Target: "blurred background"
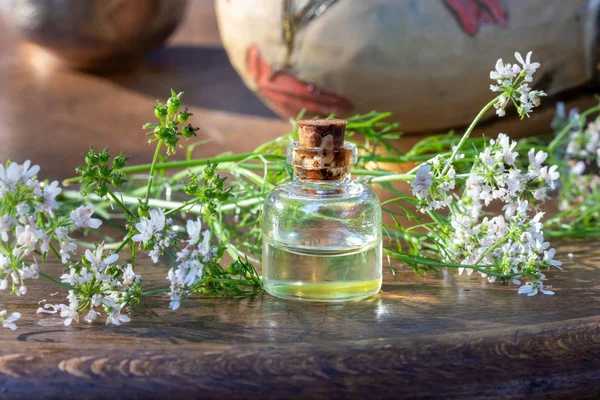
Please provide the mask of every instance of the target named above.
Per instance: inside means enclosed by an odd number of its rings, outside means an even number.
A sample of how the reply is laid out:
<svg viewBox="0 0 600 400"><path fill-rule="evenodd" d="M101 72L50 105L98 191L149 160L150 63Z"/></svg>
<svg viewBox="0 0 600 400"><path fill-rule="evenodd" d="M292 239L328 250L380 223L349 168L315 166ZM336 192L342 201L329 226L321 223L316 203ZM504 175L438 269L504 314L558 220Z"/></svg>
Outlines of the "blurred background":
<svg viewBox="0 0 600 400"><path fill-rule="evenodd" d="M305 109L308 115L351 115L372 110L389 111L409 137L398 144L407 147L422 135L462 128L491 99L489 73L498 58L514 62L513 51L534 51L533 59L543 64L532 86L550 94L533 119L519 123L515 112L498 121L491 112L481 131L491 136L503 131L515 136L548 132L557 99L582 109L594 103L598 72L598 0L215 0L0 0L0 162L31 160L42 167L42 177L63 178L71 176L90 143L99 148L108 145L114 154L121 150L132 156L132 163L149 162L153 149L147 145L141 125L154 119L152 109L157 99L166 100L171 88L185 92L184 102L194 114L193 124L200 127L200 138L212 140L197 152L202 157L229 151L249 151L264 141L289 132L288 118Z"/></svg>

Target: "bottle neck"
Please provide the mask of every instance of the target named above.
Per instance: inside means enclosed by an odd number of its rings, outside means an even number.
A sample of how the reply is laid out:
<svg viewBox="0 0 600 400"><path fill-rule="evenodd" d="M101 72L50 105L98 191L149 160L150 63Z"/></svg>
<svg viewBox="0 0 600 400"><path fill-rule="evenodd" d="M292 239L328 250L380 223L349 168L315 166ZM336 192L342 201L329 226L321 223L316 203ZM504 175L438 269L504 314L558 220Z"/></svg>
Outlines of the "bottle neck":
<svg viewBox="0 0 600 400"><path fill-rule="evenodd" d="M293 185L297 186L302 191L310 194L323 195L331 195L342 194L349 190L354 185L349 170L341 179L331 180L325 180L307 179L298 174L294 174Z"/></svg>

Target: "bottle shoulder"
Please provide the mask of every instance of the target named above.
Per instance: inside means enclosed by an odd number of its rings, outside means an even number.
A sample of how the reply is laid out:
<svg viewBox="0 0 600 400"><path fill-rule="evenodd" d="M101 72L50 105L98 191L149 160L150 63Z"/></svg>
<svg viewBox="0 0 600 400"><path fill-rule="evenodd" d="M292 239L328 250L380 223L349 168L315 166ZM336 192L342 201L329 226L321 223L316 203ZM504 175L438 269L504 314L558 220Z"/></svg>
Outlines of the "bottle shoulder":
<svg viewBox="0 0 600 400"><path fill-rule="evenodd" d="M270 191L266 197L267 201L303 200L308 201L330 202L347 201L357 201L361 202L368 201L380 202L376 193L369 185L357 182L351 181L346 184L336 187L323 189L316 185L313 185L295 182L291 182L277 186Z"/></svg>

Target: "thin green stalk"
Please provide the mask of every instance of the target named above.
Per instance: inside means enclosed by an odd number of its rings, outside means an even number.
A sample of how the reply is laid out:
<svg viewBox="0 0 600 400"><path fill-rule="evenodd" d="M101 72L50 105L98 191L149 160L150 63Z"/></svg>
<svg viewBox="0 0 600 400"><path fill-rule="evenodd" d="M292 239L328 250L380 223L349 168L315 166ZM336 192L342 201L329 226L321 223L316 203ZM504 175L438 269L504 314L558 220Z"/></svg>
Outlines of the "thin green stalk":
<svg viewBox="0 0 600 400"><path fill-rule="evenodd" d="M130 237L129 236L126 238L121 243L113 252L115 254L119 253L129 242L130 241ZM133 246L132 247L133 249Z"/></svg>
<svg viewBox="0 0 600 400"><path fill-rule="evenodd" d="M164 293L170 291L170 288L161 288L163 289L159 289L148 291L143 292L142 291L141 296L147 296Z"/></svg>
<svg viewBox="0 0 600 400"><path fill-rule="evenodd" d="M166 212L165 211L165 216L167 216L177 212L187 207L192 206L199 202L201 200L197 199L192 199L194 200L190 200L183 203L179 206L171 209Z"/></svg>
<svg viewBox="0 0 600 400"><path fill-rule="evenodd" d="M253 197L233 203L228 203L221 206L219 210L225 212L234 210L237 208L244 208L253 206L260 204L264 201L264 196L260 195L260 196ZM178 208L184 204L184 202L150 199L148 205L154 207L168 209ZM138 198L133 196L120 196L124 204L128 204L135 205L139 204ZM77 191L63 191L61 194L66 198L80 198L80 193ZM195 205L189 208L189 212L198 213L204 212L202 205ZM96 195L89 194L88 199L99 202L104 200Z"/></svg>
<svg viewBox="0 0 600 400"><path fill-rule="evenodd" d="M510 233L506 235L500 240L486 250L477 260L474 264L474 265L478 265L487 255L499 247L503 244L511 237Z"/></svg>
<svg viewBox="0 0 600 400"><path fill-rule="evenodd" d="M59 253L54 247L51 242L50 244L49 242L49 247L50 249L57 258L59 260L63 259L62 258Z"/></svg>
<svg viewBox="0 0 600 400"><path fill-rule="evenodd" d="M136 217L115 194L115 193L110 190L108 190L108 193L111 198L123 209L126 214L135 219Z"/></svg>
<svg viewBox="0 0 600 400"><path fill-rule="evenodd" d="M157 144L153 159L150 168L149 176L148 180L147 189L144 202L147 206L153 186L153 181L154 183L156 165L158 160L163 143L163 139L160 139Z"/></svg>
<svg viewBox="0 0 600 400"><path fill-rule="evenodd" d="M548 148L554 150L555 148L568 133L569 133L570 129L574 127L576 121L571 121L562 129L556 137L552 140L548 146ZM581 113L578 117L577 122L583 121L587 116L593 113L600 111L600 104Z"/></svg>
<svg viewBox="0 0 600 400"><path fill-rule="evenodd" d="M441 262L437 260L406 254L399 253L383 248L384 253L391 257L405 262L424 265L432 267L447 268L469 268L488 275L500 278L514 278L523 274L502 274L489 271L484 267L491 267L489 266L467 265Z"/></svg>
<svg viewBox="0 0 600 400"><path fill-rule="evenodd" d="M41 271L39 271L39 275L56 284L60 286L69 290L73 290L74 289L73 287L55 279Z"/></svg>
<svg viewBox="0 0 600 400"><path fill-rule="evenodd" d="M414 179L416 177L412 174L398 174L392 173L392 174L376 177L373 178L368 180L369 183L380 183L384 182L401 181L409 181Z"/></svg>
<svg viewBox="0 0 600 400"><path fill-rule="evenodd" d="M230 154L208 158L180 161L172 161L161 163L157 163L154 168L158 170L178 168L185 168L206 165L210 162L212 164L226 162L240 161L257 154L253 152L248 153ZM152 164L142 164L129 167L125 167L120 171L126 174L137 173L147 171L151 168ZM278 159L285 160L285 156L272 154L268 154L264 157L271 159Z"/></svg>
<svg viewBox="0 0 600 400"><path fill-rule="evenodd" d="M462 146L474 129L481 119L498 101L501 96L498 96L492 100L482 109L471 123L459 142L454 149L450 157L446 166L442 172L444 176L448 169L451 165L459 151Z"/></svg>

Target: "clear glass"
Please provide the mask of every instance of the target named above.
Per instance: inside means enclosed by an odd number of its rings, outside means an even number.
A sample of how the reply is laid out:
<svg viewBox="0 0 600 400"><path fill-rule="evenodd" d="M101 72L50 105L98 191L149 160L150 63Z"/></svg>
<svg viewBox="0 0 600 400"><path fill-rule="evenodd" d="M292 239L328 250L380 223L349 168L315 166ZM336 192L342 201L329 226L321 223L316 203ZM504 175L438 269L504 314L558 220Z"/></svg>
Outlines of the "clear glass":
<svg viewBox="0 0 600 400"><path fill-rule="evenodd" d="M352 181L348 177L339 181L301 181L297 178L290 183L275 188L268 194L263 210L263 279L267 293L281 298L314 301L335 302L358 300L374 295L380 290L382 278L382 261L381 206L376 194L369 186Z"/></svg>

